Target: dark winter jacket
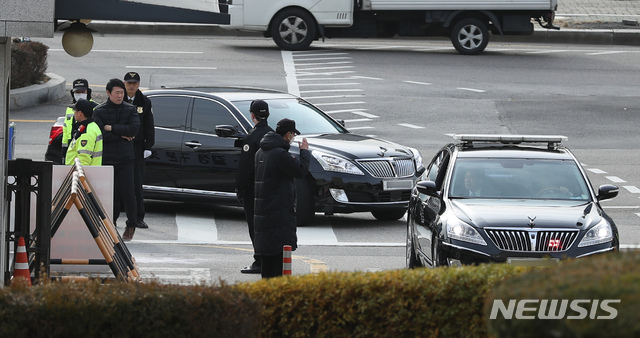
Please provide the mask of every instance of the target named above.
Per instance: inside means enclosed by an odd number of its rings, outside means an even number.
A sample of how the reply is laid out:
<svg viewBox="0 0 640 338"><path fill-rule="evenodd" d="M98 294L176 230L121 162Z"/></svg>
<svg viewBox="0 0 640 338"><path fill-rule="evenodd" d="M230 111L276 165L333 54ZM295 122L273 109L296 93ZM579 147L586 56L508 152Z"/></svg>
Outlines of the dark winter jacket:
<svg viewBox="0 0 640 338"><path fill-rule="evenodd" d="M135 107L128 103L124 102L118 106L109 100L97 106L94 110L93 116L95 121L102 131L103 137L103 164L108 165L134 158L133 146L133 142L121 137L123 136L132 137L136 135L140 126L140 121ZM112 131L104 131L104 125L112 125Z"/></svg>
<svg viewBox="0 0 640 338"><path fill-rule="evenodd" d="M264 135L273 130L272 128L268 126L267 120L260 120L244 139L242 151L239 160L238 172L236 178L236 189L239 194L243 194L249 190L253 192L255 179L255 154L260 146L260 142L264 136Z"/></svg>
<svg viewBox="0 0 640 338"><path fill-rule="evenodd" d="M281 135L274 132L268 132L260 142L260 147L255 156L255 207L254 226L255 232L254 243L255 253L259 255L276 255L282 253L283 245L291 245L294 251L297 247L297 242L295 212L295 189L294 178L302 178L307 175L310 161L310 151L301 148L299 156L288 152L290 146Z"/></svg>
<svg viewBox="0 0 640 338"><path fill-rule="evenodd" d="M155 140L154 118L153 116L151 100L145 96L139 89L136 93L132 104L136 106L140 121L140 127L134 141L134 147L135 155L139 158L143 157L144 150L151 150L154 144Z"/></svg>

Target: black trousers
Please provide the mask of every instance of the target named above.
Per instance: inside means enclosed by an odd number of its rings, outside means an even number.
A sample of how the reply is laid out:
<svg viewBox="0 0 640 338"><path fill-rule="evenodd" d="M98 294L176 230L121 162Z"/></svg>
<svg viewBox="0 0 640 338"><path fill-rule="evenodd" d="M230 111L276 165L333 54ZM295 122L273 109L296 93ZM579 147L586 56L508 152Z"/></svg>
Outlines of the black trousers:
<svg viewBox="0 0 640 338"><path fill-rule="evenodd" d="M120 210L120 206L124 204L127 219L126 224L127 227L136 227L137 223L137 204L134 189L134 159L130 159L106 164L114 167L114 198L113 221L116 222L119 216Z"/></svg>
<svg viewBox="0 0 640 338"><path fill-rule="evenodd" d="M145 171L145 164L146 160L143 155L136 152L136 157L134 163L134 186L135 196L137 203L137 222L143 221L145 216L145 210L143 192L143 187Z"/></svg>
<svg viewBox="0 0 640 338"><path fill-rule="evenodd" d="M262 263L261 270L262 277L263 279L282 276L283 264L283 254L281 253L274 256L261 256Z"/></svg>
<svg viewBox="0 0 640 338"><path fill-rule="evenodd" d="M243 203L245 216L248 226L249 234L251 239L252 245L254 248L254 261L259 267L261 263L260 257L255 253L254 230L254 201L255 195L253 189L247 189L244 193L244 198Z"/></svg>

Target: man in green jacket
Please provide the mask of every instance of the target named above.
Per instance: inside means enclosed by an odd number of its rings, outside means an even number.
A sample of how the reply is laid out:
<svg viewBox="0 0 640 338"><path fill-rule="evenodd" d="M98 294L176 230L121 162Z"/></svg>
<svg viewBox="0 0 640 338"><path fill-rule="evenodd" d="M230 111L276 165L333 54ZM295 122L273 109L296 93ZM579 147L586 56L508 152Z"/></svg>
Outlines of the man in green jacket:
<svg viewBox="0 0 640 338"><path fill-rule="evenodd" d="M93 121L93 104L87 100L83 99L79 99L71 108L74 112L74 118L76 122L73 124L71 133L72 137L66 156L65 161L66 166L75 164L75 158L79 158L81 165L102 165L102 156L103 148L102 133L99 126Z"/></svg>

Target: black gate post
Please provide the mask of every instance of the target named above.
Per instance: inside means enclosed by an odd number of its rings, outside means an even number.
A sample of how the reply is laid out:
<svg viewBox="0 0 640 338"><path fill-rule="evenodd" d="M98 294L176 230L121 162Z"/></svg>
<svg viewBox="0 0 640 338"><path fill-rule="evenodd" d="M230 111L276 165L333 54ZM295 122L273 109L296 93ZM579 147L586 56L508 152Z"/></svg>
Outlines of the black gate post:
<svg viewBox="0 0 640 338"><path fill-rule="evenodd" d="M50 268L51 226L52 170L53 163L48 161L44 162L33 161L29 159L8 160L7 195L7 201L14 201L13 211L9 208L9 213L5 216L7 220L6 266L4 283L7 284L11 276L11 262L9 262L9 242L14 241L14 254L17 250L18 237L24 237L29 261L29 269L35 283L39 280L41 269L49 276ZM31 216L35 213L35 227L31 230ZM10 217L13 212L14 218L13 231L11 230ZM31 210L32 198L36 201L35 210Z"/></svg>

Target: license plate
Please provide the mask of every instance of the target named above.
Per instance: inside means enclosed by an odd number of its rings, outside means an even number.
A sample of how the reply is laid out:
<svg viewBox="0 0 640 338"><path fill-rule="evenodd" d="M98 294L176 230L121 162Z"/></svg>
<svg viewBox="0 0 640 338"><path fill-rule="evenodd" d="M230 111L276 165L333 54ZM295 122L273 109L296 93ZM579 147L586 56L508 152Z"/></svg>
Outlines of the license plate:
<svg viewBox="0 0 640 338"><path fill-rule="evenodd" d="M387 181L383 181L383 189L384 191L397 190L411 190L413 187L413 181L411 180L389 180Z"/></svg>
<svg viewBox="0 0 640 338"><path fill-rule="evenodd" d="M550 259L542 258L508 258L507 261L508 264L516 266L555 266L559 263L559 259L555 258L548 258Z"/></svg>

